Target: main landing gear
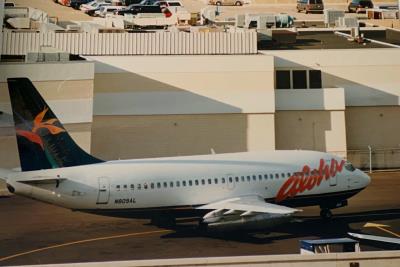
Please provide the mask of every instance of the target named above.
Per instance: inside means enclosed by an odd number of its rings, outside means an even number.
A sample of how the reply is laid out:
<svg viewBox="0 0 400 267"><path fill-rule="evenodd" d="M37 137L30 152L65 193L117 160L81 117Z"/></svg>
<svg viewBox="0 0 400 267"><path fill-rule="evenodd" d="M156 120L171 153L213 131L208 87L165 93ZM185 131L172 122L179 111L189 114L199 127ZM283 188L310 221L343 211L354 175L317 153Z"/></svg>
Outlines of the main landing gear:
<svg viewBox="0 0 400 267"><path fill-rule="evenodd" d="M330 209L326 208L322 208L320 212L320 215L323 220L327 221L331 219L332 217L332 213Z"/></svg>

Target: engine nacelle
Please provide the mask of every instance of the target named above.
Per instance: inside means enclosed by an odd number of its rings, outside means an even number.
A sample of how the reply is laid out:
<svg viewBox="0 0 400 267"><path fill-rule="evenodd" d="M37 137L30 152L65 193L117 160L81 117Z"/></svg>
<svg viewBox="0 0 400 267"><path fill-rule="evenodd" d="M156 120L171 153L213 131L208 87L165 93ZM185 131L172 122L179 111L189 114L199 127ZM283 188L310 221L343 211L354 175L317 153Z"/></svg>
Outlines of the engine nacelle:
<svg viewBox="0 0 400 267"><path fill-rule="evenodd" d="M291 221L293 215L289 214L258 214L250 216L221 216L218 221L212 222L207 223L208 229L213 230L222 231L245 230L258 230L270 228Z"/></svg>

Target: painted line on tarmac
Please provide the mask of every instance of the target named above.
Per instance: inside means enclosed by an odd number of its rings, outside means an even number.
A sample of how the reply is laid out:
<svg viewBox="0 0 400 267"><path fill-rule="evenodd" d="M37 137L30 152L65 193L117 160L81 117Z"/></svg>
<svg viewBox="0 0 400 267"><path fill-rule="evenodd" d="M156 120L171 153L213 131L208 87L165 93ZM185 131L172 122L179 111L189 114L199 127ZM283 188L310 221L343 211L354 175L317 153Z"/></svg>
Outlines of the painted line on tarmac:
<svg viewBox="0 0 400 267"><path fill-rule="evenodd" d="M138 236L154 234L159 233L168 233L173 231L171 230L157 230L153 231L141 232L118 235L110 236L95 238L76 241L64 243L62 244L54 245L42 248L32 250L12 255L1 258L0 257L0 262L4 261L18 257L34 253L52 249L69 246L79 244L104 240L122 238L134 236Z"/></svg>

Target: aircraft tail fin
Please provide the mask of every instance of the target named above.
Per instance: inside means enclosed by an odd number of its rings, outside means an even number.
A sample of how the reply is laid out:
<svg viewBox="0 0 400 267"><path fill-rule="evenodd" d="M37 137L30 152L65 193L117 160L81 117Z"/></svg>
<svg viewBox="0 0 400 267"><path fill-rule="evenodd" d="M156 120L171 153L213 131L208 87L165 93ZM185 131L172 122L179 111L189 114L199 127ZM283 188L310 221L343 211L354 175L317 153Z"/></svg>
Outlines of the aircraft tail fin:
<svg viewBox="0 0 400 267"><path fill-rule="evenodd" d="M7 80L11 102L21 167L21 171L28 171L85 165L103 162L102 161L90 155L80 148L73 140L34 86L28 78L11 78Z"/></svg>

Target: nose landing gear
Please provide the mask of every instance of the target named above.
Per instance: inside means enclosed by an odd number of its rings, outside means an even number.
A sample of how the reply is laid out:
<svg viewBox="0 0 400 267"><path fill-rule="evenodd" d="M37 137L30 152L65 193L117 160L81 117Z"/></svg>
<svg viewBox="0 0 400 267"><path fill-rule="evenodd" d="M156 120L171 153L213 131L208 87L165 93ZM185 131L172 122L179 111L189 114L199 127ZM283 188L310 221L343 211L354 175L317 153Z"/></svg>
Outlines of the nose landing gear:
<svg viewBox="0 0 400 267"><path fill-rule="evenodd" d="M322 208L320 212L320 215L323 220L327 221L331 219L332 217L332 213L330 209L326 208Z"/></svg>

